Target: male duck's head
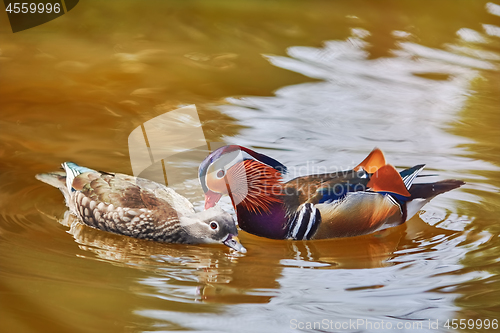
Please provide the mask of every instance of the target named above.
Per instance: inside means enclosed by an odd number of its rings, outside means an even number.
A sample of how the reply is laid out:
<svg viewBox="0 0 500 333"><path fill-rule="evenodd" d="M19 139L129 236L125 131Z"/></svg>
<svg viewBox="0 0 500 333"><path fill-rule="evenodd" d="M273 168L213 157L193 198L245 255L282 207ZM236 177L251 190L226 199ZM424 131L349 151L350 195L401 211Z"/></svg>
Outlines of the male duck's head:
<svg viewBox="0 0 500 333"><path fill-rule="evenodd" d="M214 151L200 164L199 171L199 178L203 189L205 193L205 209L212 207L219 201L222 195L227 194L230 196L234 207L241 205L250 210L255 211L267 211L270 204L279 201L280 189L282 174L286 172L286 167L279 162L265 155L256 152L247 148L236 145L228 145L220 148Z"/></svg>

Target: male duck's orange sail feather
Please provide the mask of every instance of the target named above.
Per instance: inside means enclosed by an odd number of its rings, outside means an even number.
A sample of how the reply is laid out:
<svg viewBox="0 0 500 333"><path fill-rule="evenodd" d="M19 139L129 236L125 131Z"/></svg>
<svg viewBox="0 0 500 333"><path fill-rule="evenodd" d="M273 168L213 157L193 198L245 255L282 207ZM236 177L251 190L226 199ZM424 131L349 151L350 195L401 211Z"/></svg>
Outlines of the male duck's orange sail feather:
<svg viewBox="0 0 500 333"><path fill-rule="evenodd" d="M376 171L387 164L383 153L379 148L375 148L361 163L354 168L355 171L358 171L362 169L371 174L375 173Z"/></svg>
<svg viewBox="0 0 500 333"><path fill-rule="evenodd" d="M367 185L370 188L374 191L379 192L388 192L400 195L406 197L410 197L410 194L407 189L404 183L402 178L396 169L391 165L388 164L381 167L371 176L370 180Z"/></svg>

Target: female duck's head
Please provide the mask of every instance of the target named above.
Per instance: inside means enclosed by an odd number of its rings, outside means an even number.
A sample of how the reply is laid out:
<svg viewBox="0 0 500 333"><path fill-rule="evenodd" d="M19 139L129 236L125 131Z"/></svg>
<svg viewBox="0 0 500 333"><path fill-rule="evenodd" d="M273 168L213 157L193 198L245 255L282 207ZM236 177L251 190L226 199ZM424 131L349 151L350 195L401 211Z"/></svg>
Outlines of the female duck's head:
<svg viewBox="0 0 500 333"><path fill-rule="evenodd" d="M218 206L216 206L209 209L192 215L184 216L179 216L179 222L181 226L187 233L190 243L221 243L239 252L246 253L246 249L243 247L238 238L238 233L235 222L231 215Z"/></svg>

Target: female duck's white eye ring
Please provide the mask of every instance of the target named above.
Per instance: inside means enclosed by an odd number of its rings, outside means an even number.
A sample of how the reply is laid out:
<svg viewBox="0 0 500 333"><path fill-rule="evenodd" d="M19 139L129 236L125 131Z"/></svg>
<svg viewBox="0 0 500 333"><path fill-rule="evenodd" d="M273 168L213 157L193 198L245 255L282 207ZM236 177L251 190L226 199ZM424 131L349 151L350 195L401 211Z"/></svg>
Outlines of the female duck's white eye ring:
<svg viewBox="0 0 500 333"><path fill-rule="evenodd" d="M220 179L224 177L225 173L226 172L222 169L218 171L216 175L218 179L219 178Z"/></svg>
<svg viewBox="0 0 500 333"><path fill-rule="evenodd" d="M214 230L218 229L218 223L214 221L213 220L210 224L210 228Z"/></svg>

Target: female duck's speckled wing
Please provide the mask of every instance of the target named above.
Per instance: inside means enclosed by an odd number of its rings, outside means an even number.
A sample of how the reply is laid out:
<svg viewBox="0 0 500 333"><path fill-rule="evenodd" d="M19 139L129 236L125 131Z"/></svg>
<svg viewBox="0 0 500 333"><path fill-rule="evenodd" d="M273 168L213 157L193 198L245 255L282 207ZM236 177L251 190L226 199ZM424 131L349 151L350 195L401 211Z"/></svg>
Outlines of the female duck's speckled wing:
<svg viewBox="0 0 500 333"><path fill-rule="evenodd" d="M74 189L81 192L90 199L121 207L155 209L162 208L167 213L172 210L183 215L194 214L194 207L188 200L171 189L161 184L145 179L117 173L97 172L94 171L78 175L73 181L72 185Z"/></svg>
<svg viewBox="0 0 500 333"><path fill-rule="evenodd" d="M183 231L179 222L179 215L193 214L194 210L191 203L171 189L151 181L122 174L117 174L98 172L91 170L75 176L72 182L71 192L69 196L69 207L84 223L92 227L107 231L145 239L169 242L187 242L187 235Z"/></svg>

